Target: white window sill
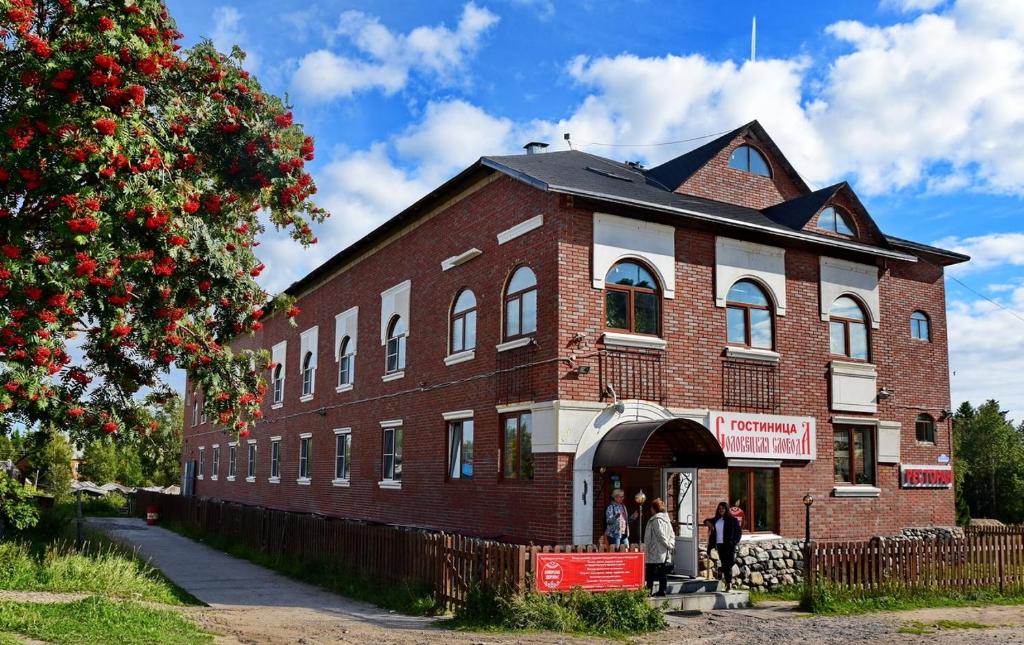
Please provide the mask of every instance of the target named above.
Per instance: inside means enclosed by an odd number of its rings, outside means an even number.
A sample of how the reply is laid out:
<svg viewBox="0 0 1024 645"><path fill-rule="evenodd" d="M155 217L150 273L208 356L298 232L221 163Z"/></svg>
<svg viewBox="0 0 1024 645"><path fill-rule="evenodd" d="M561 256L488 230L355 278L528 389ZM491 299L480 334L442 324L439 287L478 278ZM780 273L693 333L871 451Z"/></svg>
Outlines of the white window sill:
<svg viewBox="0 0 1024 645"><path fill-rule="evenodd" d="M332 479L332 485L336 487L349 487L351 482L347 479Z"/></svg>
<svg viewBox="0 0 1024 645"><path fill-rule="evenodd" d="M213 475L209 478L213 481L217 481L218 480L218 476L217 475Z"/></svg>
<svg viewBox="0 0 1024 645"><path fill-rule="evenodd" d="M388 489L399 490L402 486L401 481L391 480L383 480L378 483L379 488L384 489Z"/></svg>
<svg viewBox="0 0 1024 645"><path fill-rule="evenodd" d="M482 254L482 251L474 247L460 254L447 258L441 262L441 267L442 271L447 271L460 265Z"/></svg>
<svg viewBox="0 0 1024 645"><path fill-rule="evenodd" d="M235 476L227 476L226 479L226 481L233 482L237 479L236 478Z"/></svg>
<svg viewBox="0 0 1024 645"><path fill-rule="evenodd" d="M204 475L197 475L197 479L200 480L204 480Z"/></svg>
<svg viewBox="0 0 1024 645"><path fill-rule="evenodd" d="M469 361L475 359L475 349L471 349L451 354L444 358L444 362L446 366L449 366Z"/></svg>
<svg viewBox="0 0 1024 645"><path fill-rule="evenodd" d="M725 350L726 357L748 360L753 360L774 363L779 363L781 359L781 355L777 352L765 349L731 346L727 346Z"/></svg>
<svg viewBox="0 0 1024 645"><path fill-rule="evenodd" d="M253 476L247 476L244 480L248 483L254 483L256 478Z"/></svg>
<svg viewBox="0 0 1024 645"><path fill-rule="evenodd" d="M667 348L667 341L659 337L635 334L612 332L605 332L603 335L603 342L607 345L663 350Z"/></svg>
<svg viewBox="0 0 1024 645"><path fill-rule="evenodd" d="M303 395L299 398L300 402L307 402L311 401L314 397L314 395L312 394L306 394L308 395Z"/></svg>
<svg viewBox="0 0 1024 645"><path fill-rule="evenodd" d="M311 479L309 478L303 478L301 477L296 479L296 484L301 485L307 486L311 484Z"/></svg>
<svg viewBox="0 0 1024 645"><path fill-rule="evenodd" d="M353 390L354 385L351 383L348 383L337 386L335 390L337 394L338 393L342 393L347 392Z"/></svg>
<svg viewBox="0 0 1024 645"><path fill-rule="evenodd" d="M280 478L278 477L268 477L268 482L272 484L276 484L280 483Z"/></svg>
<svg viewBox="0 0 1024 645"><path fill-rule="evenodd" d="M283 402L278 402L280 403L274 403L271 407L272 411L273 410L279 409L283 407Z"/></svg>
<svg viewBox="0 0 1024 645"><path fill-rule="evenodd" d="M836 497L879 497L881 493L881 489L873 486L861 485L838 485L833 487L833 495Z"/></svg>
<svg viewBox="0 0 1024 645"><path fill-rule="evenodd" d="M755 542L777 540L782 539L782 536L772 533L744 533L741 537L741 542Z"/></svg>
<svg viewBox="0 0 1024 645"><path fill-rule="evenodd" d="M503 352L527 346L535 342L533 336L529 336L504 342L496 345L496 350L499 352Z"/></svg>
<svg viewBox="0 0 1024 645"><path fill-rule="evenodd" d="M402 370L383 375L380 379L384 382L389 382L394 381L400 379L404 377L404 370Z"/></svg>

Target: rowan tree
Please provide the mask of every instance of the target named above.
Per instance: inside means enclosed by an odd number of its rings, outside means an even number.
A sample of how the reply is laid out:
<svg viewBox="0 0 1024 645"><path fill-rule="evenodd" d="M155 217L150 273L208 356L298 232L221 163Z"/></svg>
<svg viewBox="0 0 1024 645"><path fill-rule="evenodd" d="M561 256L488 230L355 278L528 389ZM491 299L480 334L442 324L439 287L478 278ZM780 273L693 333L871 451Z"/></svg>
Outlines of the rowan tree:
<svg viewBox="0 0 1024 645"><path fill-rule="evenodd" d="M269 94L240 66L245 53L220 54L208 41L184 51L174 42L182 37L160 0L0 0L0 131L0 227L0 427L20 424L59 428L80 440L93 433L147 432L138 395L143 388L161 390L161 376L174 364L189 371L193 383L204 392L208 413L222 425L243 435L260 413L267 354L231 351L227 339L259 328L268 296L254 281L263 268L254 251L264 222L287 231L299 245L315 243L309 225L327 216L310 201L316 187L303 165L314 157L313 145L281 100ZM273 304L292 317L298 312L288 301Z"/></svg>

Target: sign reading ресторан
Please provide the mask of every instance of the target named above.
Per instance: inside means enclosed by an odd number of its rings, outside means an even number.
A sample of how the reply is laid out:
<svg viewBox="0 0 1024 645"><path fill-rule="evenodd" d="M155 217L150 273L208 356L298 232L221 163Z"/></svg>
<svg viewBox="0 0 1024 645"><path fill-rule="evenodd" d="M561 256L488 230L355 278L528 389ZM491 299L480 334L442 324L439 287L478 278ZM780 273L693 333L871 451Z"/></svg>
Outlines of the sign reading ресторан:
<svg viewBox="0 0 1024 645"><path fill-rule="evenodd" d="M951 488L953 483L953 474L952 467L947 465L936 466L930 465L901 464L901 488Z"/></svg>
<svg viewBox="0 0 1024 645"><path fill-rule="evenodd" d="M814 460L816 456L816 426L814 417L799 417L729 412L711 412L711 429L728 458L787 460Z"/></svg>

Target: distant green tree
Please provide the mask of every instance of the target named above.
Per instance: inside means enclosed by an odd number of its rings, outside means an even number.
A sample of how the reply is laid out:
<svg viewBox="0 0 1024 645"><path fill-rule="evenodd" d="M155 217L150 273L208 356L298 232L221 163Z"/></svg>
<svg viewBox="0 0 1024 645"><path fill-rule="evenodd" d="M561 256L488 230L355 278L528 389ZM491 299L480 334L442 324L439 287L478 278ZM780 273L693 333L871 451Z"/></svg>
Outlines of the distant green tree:
<svg viewBox="0 0 1024 645"><path fill-rule="evenodd" d="M971 517L996 519L1008 523L1024 523L1024 424L1016 428L1006 417L996 400L990 400L975 408L965 401L954 416L955 459L958 518L964 521Z"/></svg>
<svg viewBox="0 0 1024 645"><path fill-rule="evenodd" d="M118 475L119 465L119 452L118 447L113 440L107 437L99 437L87 444L83 452L83 460L79 468L79 474L81 478L94 482L100 485L115 481Z"/></svg>
<svg viewBox="0 0 1024 645"><path fill-rule="evenodd" d="M24 439L21 434L13 433L9 435L0 434L0 460L6 460L17 461L22 455L24 451Z"/></svg>
<svg viewBox="0 0 1024 645"><path fill-rule="evenodd" d="M72 475L71 464L73 453L71 446L66 437L62 433L52 431L40 434L39 440L41 444L37 450L33 453L31 461L37 472L37 479L44 484L45 489L52 495L58 503L70 499Z"/></svg>
<svg viewBox="0 0 1024 645"><path fill-rule="evenodd" d="M141 486L145 484L145 480L141 462L137 451L129 449L123 449L119 456L117 476L117 481L126 486L135 487Z"/></svg>
<svg viewBox="0 0 1024 645"><path fill-rule="evenodd" d="M17 481L11 477L4 471L0 470L0 538L2 538L8 524L19 530L34 526L38 521L38 511L31 492Z"/></svg>
<svg viewBox="0 0 1024 645"><path fill-rule="evenodd" d="M141 460L143 474L147 485L167 486L178 483L180 479L182 436L184 409L181 397L175 396L162 402L154 402L149 409L152 416L148 432L140 440L138 454Z"/></svg>

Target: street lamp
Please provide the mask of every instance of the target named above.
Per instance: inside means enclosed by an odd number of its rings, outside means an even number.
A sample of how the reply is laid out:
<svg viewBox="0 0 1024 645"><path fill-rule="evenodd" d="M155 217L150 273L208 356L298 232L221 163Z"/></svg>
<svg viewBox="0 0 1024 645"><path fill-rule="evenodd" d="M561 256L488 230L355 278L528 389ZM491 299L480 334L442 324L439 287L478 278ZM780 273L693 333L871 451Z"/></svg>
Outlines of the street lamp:
<svg viewBox="0 0 1024 645"><path fill-rule="evenodd" d="M803 498L803 503L805 506L805 546L810 543L811 535L811 518L810 520L811 507L814 502L813 496L808 492Z"/></svg>
<svg viewBox="0 0 1024 645"><path fill-rule="evenodd" d="M644 541L643 520L643 506L646 500L646 496L642 489L635 495L634 499L640 509L638 510L639 516L639 527L640 531L639 540L640 544Z"/></svg>

